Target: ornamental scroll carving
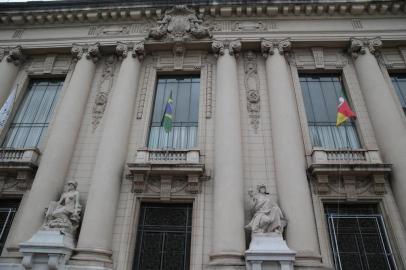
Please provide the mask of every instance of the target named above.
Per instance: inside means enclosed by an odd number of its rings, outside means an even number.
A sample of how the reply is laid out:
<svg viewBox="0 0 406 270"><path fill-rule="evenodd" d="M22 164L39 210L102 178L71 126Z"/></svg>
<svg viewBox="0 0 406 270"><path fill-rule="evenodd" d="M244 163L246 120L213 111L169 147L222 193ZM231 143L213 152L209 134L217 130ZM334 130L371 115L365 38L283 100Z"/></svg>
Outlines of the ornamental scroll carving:
<svg viewBox="0 0 406 270"><path fill-rule="evenodd" d="M211 38L212 36L208 27L203 26L203 21L199 19L196 15L194 10L188 8L184 5L176 5L171 9L166 11L162 18L157 21L157 26L150 29L148 35L148 39L161 40L180 42L185 41L192 39L201 39L207 37Z"/></svg>
<svg viewBox="0 0 406 270"><path fill-rule="evenodd" d="M247 102L247 108L251 124L254 128L256 132L259 126L260 110L260 102L259 83L259 79L257 71L257 58L256 54L249 50L244 56L244 64L245 76L244 81L246 90Z"/></svg>

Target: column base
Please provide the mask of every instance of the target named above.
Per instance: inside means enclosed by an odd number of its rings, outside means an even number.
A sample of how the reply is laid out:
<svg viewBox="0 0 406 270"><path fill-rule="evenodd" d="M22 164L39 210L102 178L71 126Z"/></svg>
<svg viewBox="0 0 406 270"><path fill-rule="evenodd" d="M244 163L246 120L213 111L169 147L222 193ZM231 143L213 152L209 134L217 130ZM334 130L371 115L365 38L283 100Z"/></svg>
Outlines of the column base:
<svg viewBox="0 0 406 270"><path fill-rule="evenodd" d="M100 249L82 248L78 248L74 250L76 254L70 259L69 264L69 265L74 266L89 266L100 267L104 268L109 269L113 267L112 255L112 251L111 251Z"/></svg>
<svg viewBox="0 0 406 270"><path fill-rule="evenodd" d="M214 254L210 255L210 265L213 266L238 266L245 265L244 258L243 254L231 252L221 252Z"/></svg>

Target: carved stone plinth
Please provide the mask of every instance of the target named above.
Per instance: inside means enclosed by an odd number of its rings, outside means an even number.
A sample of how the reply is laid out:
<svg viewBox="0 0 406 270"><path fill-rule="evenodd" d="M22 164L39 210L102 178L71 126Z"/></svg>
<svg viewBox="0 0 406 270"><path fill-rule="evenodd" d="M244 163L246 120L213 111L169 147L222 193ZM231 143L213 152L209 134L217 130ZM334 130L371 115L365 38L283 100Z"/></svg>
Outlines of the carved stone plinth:
<svg viewBox="0 0 406 270"><path fill-rule="evenodd" d="M287 245L281 234L277 233L256 233L252 235L252 239L249 248L245 253L246 265L246 270L293 270L293 264L295 260L296 252L290 249Z"/></svg>
<svg viewBox="0 0 406 270"><path fill-rule="evenodd" d="M74 242L73 237L69 234L63 234L59 231L47 231L41 230L36 233L27 241L20 244L20 251L23 255L22 266L26 269L38 270L43 269L59 269L66 264L70 257L74 248Z"/></svg>

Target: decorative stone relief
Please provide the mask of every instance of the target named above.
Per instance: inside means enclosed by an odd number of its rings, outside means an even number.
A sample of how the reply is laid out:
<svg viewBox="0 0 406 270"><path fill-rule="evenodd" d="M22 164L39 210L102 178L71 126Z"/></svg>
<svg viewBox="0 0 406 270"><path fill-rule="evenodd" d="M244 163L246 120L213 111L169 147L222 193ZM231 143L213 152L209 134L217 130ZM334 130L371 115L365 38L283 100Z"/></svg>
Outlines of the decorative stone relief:
<svg viewBox="0 0 406 270"><path fill-rule="evenodd" d="M17 66L21 65L26 59L22 52L22 48L21 46L17 46L15 47L10 49L8 53L7 60L8 62L12 62L13 63Z"/></svg>
<svg viewBox="0 0 406 270"><path fill-rule="evenodd" d="M145 65L145 66L142 84L139 95L138 99L137 110L137 119L141 119L143 115L143 113L148 85L148 84L151 80L152 76L155 75L154 69L154 65L150 64Z"/></svg>
<svg viewBox="0 0 406 270"><path fill-rule="evenodd" d="M51 73L56 59L56 55L49 55L47 56L46 57L44 63L44 71L42 72L47 73L49 73L47 74Z"/></svg>
<svg viewBox="0 0 406 270"><path fill-rule="evenodd" d="M67 191L63 193L58 201L52 201L47 209L44 222L40 230L51 231L60 231L67 234L74 235L79 225L82 208L79 202L79 193L76 189L78 185L76 181L69 181L67 184Z"/></svg>
<svg viewBox="0 0 406 270"><path fill-rule="evenodd" d="M229 40L221 41L216 40L212 42L212 50L216 58L219 56L225 55L224 54L226 46L228 48L229 54L238 58L241 51L241 47L242 47L240 40L236 40L230 41Z"/></svg>
<svg viewBox="0 0 406 270"><path fill-rule="evenodd" d="M212 92L213 86L213 63L206 58L205 60L206 72L206 111L205 113L206 119L210 119L212 116L212 100L213 90Z"/></svg>
<svg viewBox="0 0 406 270"><path fill-rule="evenodd" d="M19 175L15 176L4 174L0 176L0 195L6 193L17 193L26 191L30 189L32 184L33 176L32 172L26 172L26 174L19 173Z"/></svg>
<svg viewBox="0 0 406 270"><path fill-rule="evenodd" d="M261 22L249 21L238 21L240 22L235 22L231 30L240 32L253 31L257 32L266 31L267 29L267 28L266 24L260 21Z"/></svg>
<svg viewBox="0 0 406 270"><path fill-rule="evenodd" d="M314 56L315 67L318 68L324 68L324 59L323 48L312 48L313 58Z"/></svg>
<svg viewBox="0 0 406 270"><path fill-rule="evenodd" d="M111 36L122 35L126 35L130 33L130 26L126 25L110 25L108 26L91 26L89 29L88 35L95 36Z"/></svg>
<svg viewBox="0 0 406 270"><path fill-rule="evenodd" d="M175 43L174 47L173 48L174 66L174 69L177 70L182 70L183 68L184 57L186 49L183 43Z"/></svg>
<svg viewBox="0 0 406 270"><path fill-rule="evenodd" d="M351 22L354 30L358 30L363 28L363 27L362 23L360 19L352 19Z"/></svg>
<svg viewBox="0 0 406 270"><path fill-rule="evenodd" d="M248 225L245 226L246 229L252 232L252 234L262 233L274 233L283 234L284 229L287 224L287 222L281 210L277 204L273 200L267 191L265 185L259 185L257 188L257 192L255 195L252 189L249 190L248 193L251 199L251 206L252 218Z"/></svg>
<svg viewBox="0 0 406 270"><path fill-rule="evenodd" d="M257 71L257 58L256 54L250 51L245 54L244 61L245 78L244 79L246 91L247 101L247 108L251 124L254 128L256 132L259 124L260 112L260 106L259 79Z"/></svg>
<svg viewBox="0 0 406 270"><path fill-rule="evenodd" d="M113 83L116 59L113 55L106 58L101 77L98 87L98 92L95 99L93 107L92 117L92 121L93 131L98 127L104 114L109 94L111 90Z"/></svg>
<svg viewBox="0 0 406 270"><path fill-rule="evenodd" d="M180 195L195 194L199 192L199 181L201 177L197 175L192 174L187 176L174 176L168 175L156 176L152 176L148 177L143 174L135 174L134 176L132 175L128 176L133 183L132 192L138 193L140 194L156 196L157 194L163 200L168 200L174 195Z"/></svg>
<svg viewBox="0 0 406 270"><path fill-rule="evenodd" d="M381 174L373 174L369 176L359 176L349 175L337 176L321 175L317 175L312 178L312 189L315 194L327 196L344 196L350 201L355 201L362 197L382 195L386 194L385 185L385 175Z"/></svg>
<svg viewBox="0 0 406 270"><path fill-rule="evenodd" d="M88 59L94 61L92 62L97 62L99 59L101 55L99 49L100 45L97 41L97 43L89 45L85 45L75 44L72 45L71 54L72 52L73 59L77 61L81 59L83 55Z"/></svg>
<svg viewBox="0 0 406 270"><path fill-rule="evenodd" d="M366 39L360 39L352 38L350 41L349 53L351 54L353 58L357 58L359 54L365 54L367 48L371 53L376 55L380 50L382 47L382 42L380 38Z"/></svg>
<svg viewBox="0 0 406 270"><path fill-rule="evenodd" d="M157 26L150 29L148 35L148 39L161 40L169 40L177 42L186 41L194 38L199 39L207 37L211 38L211 34L208 27L203 26L203 21L197 18L194 10L188 8L184 5L176 5L171 9L166 11L162 19L157 22Z"/></svg>

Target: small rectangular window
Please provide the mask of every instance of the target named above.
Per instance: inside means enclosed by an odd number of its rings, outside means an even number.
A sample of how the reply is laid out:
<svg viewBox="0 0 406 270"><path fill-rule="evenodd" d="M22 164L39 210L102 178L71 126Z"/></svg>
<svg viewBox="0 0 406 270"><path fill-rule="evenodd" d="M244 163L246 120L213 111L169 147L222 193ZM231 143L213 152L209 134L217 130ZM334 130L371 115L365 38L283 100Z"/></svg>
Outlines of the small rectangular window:
<svg viewBox="0 0 406 270"><path fill-rule="evenodd" d="M4 199L0 200L0 255L2 251L8 235L12 223L20 202L20 200L16 199Z"/></svg>
<svg viewBox="0 0 406 270"><path fill-rule="evenodd" d="M338 101L340 96L344 97L347 100L340 76L336 75L317 75L301 74L300 81L304 101L308 124L312 145L329 149L355 149L360 148L360 144L355 125L353 121L348 121L340 126L336 127Z"/></svg>
<svg viewBox="0 0 406 270"><path fill-rule="evenodd" d="M10 127L2 144L2 148L33 148L38 147L41 143L41 139L48 129L49 123L53 113L55 105L58 99L59 94L63 84L63 80L59 79L46 80L42 79L32 80L24 97L18 108L16 113L11 123Z"/></svg>
<svg viewBox="0 0 406 270"><path fill-rule="evenodd" d="M197 143L198 116L199 108L199 98L200 78L197 76L160 76L158 80L150 129L148 147L154 149L187 149L196 147ZM173 110L172 115L172 129L168 132L163 125L163 119L167 103L170 96L172 96L173 103L172 104Z"/></svg>
<svg viewBox="0 0 406 270"><path fill-rule="evenodd" d="M336 269L341 270L357 270L361 269L368 270L397 270L394 260L390 245L388 239L382 216L378 211L376 205L371 205L331 204L327 204L325 209Z"/></svg>
<svg viewBox="0 0 406 270"><path fill-rule="evenodd" d="M406 74L392 74L391 77L392 82L400 101L402 107L405 114L406 114Z"/></svg>

